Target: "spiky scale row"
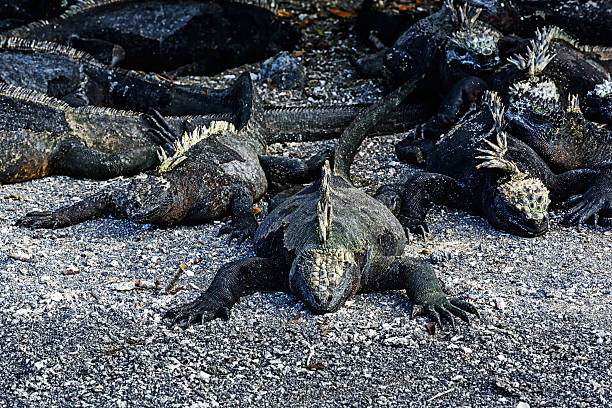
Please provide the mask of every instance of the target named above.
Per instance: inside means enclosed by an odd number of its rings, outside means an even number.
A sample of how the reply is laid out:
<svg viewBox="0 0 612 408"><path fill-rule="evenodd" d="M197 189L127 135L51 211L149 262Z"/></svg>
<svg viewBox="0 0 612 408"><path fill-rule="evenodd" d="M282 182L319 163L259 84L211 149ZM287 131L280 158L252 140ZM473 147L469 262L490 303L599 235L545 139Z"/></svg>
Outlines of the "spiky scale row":
<svg viewBox="0 0 612 408"><path fill-rule="evenodd" d="M158 154L160 164L157 172L162 173L168 172L188 158L185 155L187 151L201 141L212 135L226 132L229 133L235 133L236 129L232 123L224 121L212 121L208 127L204 126L198 126L193 131L184 133L180 139L175 141L173 145L174 153L172 156L168 157L163 149L159 147Z"/></svg>
<svg viewBox="0 0 612 408"><path fill-rule="evenodd" d="M331 201L331 182L332 172L328 161L326 161L323 167L323 173L321 183L320 197L316 207L320 242L323 246L328 238L331 231L331 225L333 213Z"/></svg>
<svg viewBox="0 0 612 408"><path fill-rule="evenodd" d="M568 97L567 110L568 112L577 113L582 113L579 103L579 98L577 94L569 94Z"/></svg>
<svg viewBox="0 0 612 408"><path fill-rule="evenodd" d="M491 147L491 150L485 149L476 149L485 155L481 156L477 156L476 158L484 161L476 166L477 169L486 168L496 168L505 171L513 179L519 180L526 177L525 173L520 171L514 162L508 160L504 157L508 149L507 144L507 135L504 129L505 125L504 115L505 109L500 97L496 92L486 91L483 96L482 102L489 107L495 123L496 144L486 139L483 140Z"/></svg>
<svg viewBox="0 0 612 408"><path fill-rule="evenodd" d="M555 28L551 26L550 27L538 28L536 31L536 38L531 40L525 55L517 54L507 60L521 70L526 70L532 77L542 72L551 60L556 56L550 49L551 42L554 38Z"/></svg>

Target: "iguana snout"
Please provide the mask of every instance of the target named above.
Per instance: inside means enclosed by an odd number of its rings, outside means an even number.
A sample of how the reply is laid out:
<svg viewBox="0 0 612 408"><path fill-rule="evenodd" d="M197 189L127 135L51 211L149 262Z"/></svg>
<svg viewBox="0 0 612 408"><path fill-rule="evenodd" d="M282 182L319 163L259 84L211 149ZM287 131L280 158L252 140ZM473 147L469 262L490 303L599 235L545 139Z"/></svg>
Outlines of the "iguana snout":
<svg viewBox="0 0 612 408"><path fill-rule="evenodd" d="M312 248L304 251L297 256L293 263L289 277L291 290L305 302L310 309L317 313L324 313L336 311L344 304L345 300L358 290L359 276L359 269L356 263L352 252L341 248Z"/></svg>

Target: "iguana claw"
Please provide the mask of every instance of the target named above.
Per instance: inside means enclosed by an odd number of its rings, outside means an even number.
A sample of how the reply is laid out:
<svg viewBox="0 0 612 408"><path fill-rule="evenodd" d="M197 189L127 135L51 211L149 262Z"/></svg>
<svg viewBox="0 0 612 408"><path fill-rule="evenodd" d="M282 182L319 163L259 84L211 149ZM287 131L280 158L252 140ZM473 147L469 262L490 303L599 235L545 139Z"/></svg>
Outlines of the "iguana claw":
<svg viewBox="0 0 612 408"><path fill-rule="evenodd" d="M612 186L610 185L612 177L609 173L604 173L582 194L575 195L569 198L564 205L566 208L571 207L563 220L563 224L570 225L577 225L586 223L591 219L595 224L599 224L599 211L607 209L612 209ZM605 221L608 217L603 217Z"/></svg>
<svg viewBox="0 0 612 408"><path fill-rule="evenodd" d="M213 299L202 296L201 297L192 302L171 309L166 312L163 317L168 327L178 326L182 328L186 328L196 323L201 323L210 321L216 318L222 318L226 321L229 317L229 309L223 305L215 305Z"/></svg>

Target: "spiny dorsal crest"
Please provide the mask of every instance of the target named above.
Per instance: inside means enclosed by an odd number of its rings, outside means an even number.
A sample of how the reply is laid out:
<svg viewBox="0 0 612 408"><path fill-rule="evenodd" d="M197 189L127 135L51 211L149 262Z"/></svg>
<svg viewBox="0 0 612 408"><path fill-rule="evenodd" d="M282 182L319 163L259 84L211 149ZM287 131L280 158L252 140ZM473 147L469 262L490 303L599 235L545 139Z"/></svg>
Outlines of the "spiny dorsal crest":
<svg viewBox="0 0 612 408"><path fill-rule="evenodd" d="M174 154L168 157L164 150L161 147L158 151L158 155L160 162L158 169L159 173L169 172L174 168L188 158L185 155L190 148L211 135L221 133L235 133L236 129L232 123L223 121L212 121L208 127L204 126L198 126L193 131L184 133L181 138L175 141L173 145L174 150Z"/></svg>
<svg viewBox="0 0 612 408"><path fill-rule="evenodd" d="M482 11L482 8L472 7L466 3L458 8L458 15L459 23L462 29L468 29L474 26L475 23Z"/></svg>
<svg viewBox="0 0 612 408"><path fill-rule="evenodd" d="M482 98L482 103L488 106L491 111L495 124L496 144L486 139L484 139L491 149L476 149L485 155L481 156L477 156L476 158L484 161L476 166L477 169L486 168L493 168L500 169L507 173L513 180L526 178L526 175L519 170L515 163L504 158L508 150L507 141L507 134L504 129L505 127L505 121L504 116L505 108L498 94L493 91L485 91Z"/></svg>
<svg viewBox="0 0 612 408"><path fill-rule="evenodd" d="M320 196L316 207L320 242L324 245L329 237L331 230L332 215L331 192L331 182L332 172L328 161L325 161L321 182Z"/></svg>
<svg viewBox="0 0 612 408"><path fill-rule="evenodd" d="M612 47L593 46L591 45L582 44L577 40L565 31L559 27L555 26L551 26L550 28L552 32L552 39L560 40L565 42L569 44L578 50L584 53L590 53L598 55L602 60L608 60L612 59Z"/></svg>
<svg viewBox="0 0 612 408"><path fill-rule="evenodd" d="M530 76L534 76L542 72L551 60L555 57L555 53L550 51L550 45L555 33L554 27L545 27L541 29L539 27L536 32L536 38L531 40L525 55L520 54L516 54L512 57L508 58L508 62L512 63L520 69L528 72Z"/></svg>
<svg viewBox="0 0 612 408"><path fill-rule="evenodd" d="M482 103L488 106L495 122L495 126L498 133L502 133L505 128L505 116L504 118L505 109L500 96L494 91L490 91L486 90L482 97Z"/></svg>
<svg viewBox="0 0 612 408"><path fill-rule="evenodd" d="M444 0L443 7L447 9L451 14L452 19L453 23L458 21L458 14L456 9L453 3L453 0Z"/></svg>
<svg viewBox="0 0 612 408"><path fill-rule="evenodd" d="M573 113L582 113L579 104L579 98L577 94L569 94L568 96L567 111Z"/></svg>
<svg viewBox="0 0 612 408"><path fill-rule="evenodd" d="M504 157L508 150L507 143L507 132L496 132L496 143L491 142L485 138L484 140L492 149L476 149L480 152L485 154L482 156L477 156L476 158L484 161L476 166L477 169L486 168L499 169L504 171L509 176L511 180L520 180L525 178L526 174L520 171L515 163L509 160Z"/></svg>

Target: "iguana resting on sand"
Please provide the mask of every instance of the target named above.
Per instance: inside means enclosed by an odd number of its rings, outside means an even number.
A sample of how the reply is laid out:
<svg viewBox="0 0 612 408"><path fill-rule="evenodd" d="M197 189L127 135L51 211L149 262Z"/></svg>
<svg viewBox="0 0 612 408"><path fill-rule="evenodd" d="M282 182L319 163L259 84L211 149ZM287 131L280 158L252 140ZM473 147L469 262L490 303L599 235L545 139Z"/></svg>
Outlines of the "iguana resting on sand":
<svg viewBox="0 0 612 408"><path fill-rule="evenodd" d="M563 138L555 139L559 135L570 135L566 131L585 122L567 120L567 129L561 129L558 134L551 131L534 135L534 143L524 142L505 129L504 110L501 100L496 94L487 91L480 107L469 113L438 142L429 154L425 163L425 172L419 172L409 176L405 184L381 187L376 196L386 202L398 203L396 209L399 218L406 228L415 228L422 226L431 202L454 207L482 215L494 226L517 235L531 237L543 234L548 228L548 203L560 204L573 196L571 200L575 205L565 220L570 223L582 223L592 216L601 216L602 224L610 223L609 212L612 208L612 179L609 166L595 150L600 149L604 156L610 157L610 142L600 144L589 138L582 140L567 138L565 142L586 142L584 153L595 161L600 160L600 166L577 166L561 168L549 162L546 154L558 148L568 148L567 154L559 155L559 160L565 160L568 165L574 160L585 163L589 160L579 152L564 145ZM553 139L538 138L546 134L551 135ZM610 132L601 141L610 140Z"/></svg>
<svg viewBox="0 0 612 408"><path fill-rule="evenodd" d="M458 299L448 299L441 289L434 272L428 264L402 256L406 240L403 228L387 207L352 185L348 170L355 154L369 129L400 102L403 97L415 87L413 82L404 86L367 111L349 126L338 143L333 170L326 164L321 178L281 204L265 218L255 234L255 256L226 264L218 270L209 288L193 302L170 310L164 315L168 322L185 327L197 322L228 316L231 308L246 293L254 291L290 291L315 313L333 312L340 308L348 298L358 292L404 289L412 302L422 307L426 314L440 325L443 318L454 323L453 314L468 322L468 312L476 313L474 306Z"/></svg>
<svg viewBox="0 0 612 408"><path fill-rule="evenodd" d="M131 69L151 71L171 71L178 75L211 75L232 67L264 59L284 49L292 49L299 41L299 31L267 9L246 4L225 1L165 0L103 0L99 1L83 0L53 20L36 22L7 32L9 36L56 42L87 52L105 63Z"/></svg>
<svg viewBox="0 0 612 408"><path fill-rule="evenodd" d="M249 74L243 74L238 80L245 92L238 100L242 105L236 125L226 121L214 121L207 124L197 123L186 131L174 145L174 154L168 158L163 152L158 169L116 183L72 205L50 212L32 212L17 222L21 225L46 228L59 228L110 214L138 222L167 226L179 224L196 224L232 214L231 233L242 239L253 234L257 226L253 211L253 202L262 197L270 181L281 183L305 183L317 177L324 160L330 157L330 152L321 153L307 161L281 157L265 156L266 145L265 130L262 126L263 113L251 84ZM159 132L172 134L176 131L159 117Z"/></svg>

